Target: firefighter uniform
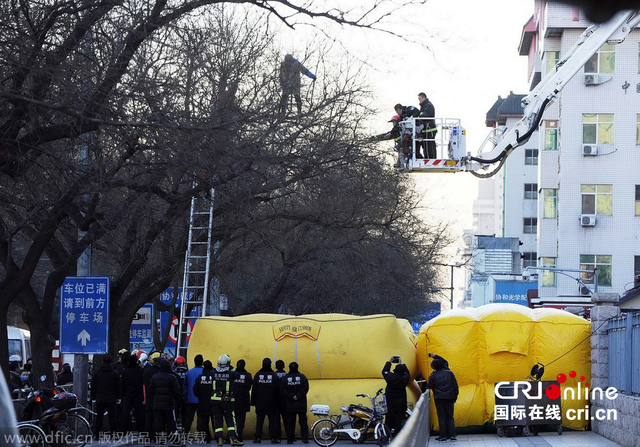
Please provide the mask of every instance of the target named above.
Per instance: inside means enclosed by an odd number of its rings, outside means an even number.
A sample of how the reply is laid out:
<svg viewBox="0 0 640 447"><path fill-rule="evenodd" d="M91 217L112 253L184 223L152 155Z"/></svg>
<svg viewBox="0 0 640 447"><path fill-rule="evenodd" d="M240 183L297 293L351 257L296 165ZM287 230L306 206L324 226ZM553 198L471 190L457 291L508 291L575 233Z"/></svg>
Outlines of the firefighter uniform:
<svg viewBox="0 0 640 447"><path fill-rule="evenodd" d="M213 387L211 398L211 409L214 421L214 436L217 440L219 446L223 445L224 423L226 422L229 437L232 445L243 445L243 443L237 439L234 409L233 384L237 378L237 373L231 370L230 359L227 355L222 355L218 360L218 366L212 371Z"/></svg>

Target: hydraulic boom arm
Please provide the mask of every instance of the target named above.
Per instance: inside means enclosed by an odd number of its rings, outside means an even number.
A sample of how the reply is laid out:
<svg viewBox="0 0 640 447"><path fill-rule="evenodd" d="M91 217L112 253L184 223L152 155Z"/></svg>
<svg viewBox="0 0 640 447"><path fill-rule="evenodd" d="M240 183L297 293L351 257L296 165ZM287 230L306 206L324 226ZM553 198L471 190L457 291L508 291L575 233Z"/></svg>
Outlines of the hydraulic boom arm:
<svg viewBox="0 0 640 447"><path fill-rule="evenodd" d="M488 177L495 174L513 150L526 143L537 128L543 116L545 109L556 97L563 88L600 48L605 43L616 44L622 42L640 21L640 16L637 11L622 11L617 14L607 23L591 26L584 32L576 43L568 52L564 59L557 64L554 72L545 77L522 101L524 112L524 117L510 129L505 132L492 151L476 156L467 156L463 163L467 165L467 170L479 177ZM485 169L499 162L498 168L486 173L478 172L478 169Z"/></svg>

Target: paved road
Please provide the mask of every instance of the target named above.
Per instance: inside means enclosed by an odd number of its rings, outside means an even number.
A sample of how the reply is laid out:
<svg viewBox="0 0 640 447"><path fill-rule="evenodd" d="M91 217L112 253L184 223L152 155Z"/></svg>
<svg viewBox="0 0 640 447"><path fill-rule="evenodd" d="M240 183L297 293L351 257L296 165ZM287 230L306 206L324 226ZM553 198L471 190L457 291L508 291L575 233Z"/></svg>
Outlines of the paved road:
<svg viewBox="0 0 640 447"><path fill-rule="evenodd" d="M542 433L538 436L526 437L501 438L494 434L481 434L459 435L456 443L445 443L437 442L434 436L430 438L429 447L435 447L441 445L454 445L458 447L615 447L619 445L592 432L565 432L560 436L555 433ZM109 446L124 447L140 445L136 437L114 442L93 442L87 445L88 447ZM351 441L339 441L334 446L355 446ZM248 441L245 446L259 445ZM293 445L303 446L302 442L298 441ZM312 441L308 446L316 447ZM260 445L271 444L267 441ZM376 445L368 442L364 445ZM213 442L210 446L216 445Z"/></svg>

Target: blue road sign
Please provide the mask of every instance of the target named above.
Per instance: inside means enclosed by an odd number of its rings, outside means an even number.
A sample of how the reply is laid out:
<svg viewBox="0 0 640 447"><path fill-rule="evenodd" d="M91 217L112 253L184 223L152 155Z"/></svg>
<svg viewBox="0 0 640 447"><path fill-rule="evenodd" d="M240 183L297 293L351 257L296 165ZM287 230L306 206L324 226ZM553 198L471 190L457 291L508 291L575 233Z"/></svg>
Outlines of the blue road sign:
<svg viewBox="0 0 640 447"><path fill-rule="evenodd" d="M169 322L169 312L160 312L160 333L163 334L167 325L171 323L171 329L169 330L168 339L165 348L172 348L176 346L178 335L180 313L177 309L173 319L170 323ZM170 304L173 298L174 288L170 287L160 294L160 300L165 304ZM176 306L178 309L181 307L183 298L183 288L178 288L178 297L176 301ZM189 319L189 326L185 346L188 346L188 342L190 338L190 333L195 323L195 319ZM190 316L197 317L197 309L192 309ZM192 299L195 290L189 290L188 299Z"/></svg>
<svg viewBox="0 0 640 447"><path fill-rule="evenodd" d="M536 283L517 281L496 281L496 293L494 301L496 303L510 303L523 305L528 307L528 303L527 292L529 289L533 289L537 287Z"/></svg>
<svg viewBox="0 0 640 447"><path fill-rule="evenodd" d="M130 344L132 345L137 344L152 345L153 343L152 323L153 313L153 303L147 303L140 308L136 313L131 324L130 331Z"/></svg>
<svg viewBox="0 0 640 447"><path fill-rule="evenodd" d="M64 353L85 354L102 354L108 352L109 300L109 277L67 277L64 282L61 291L60 332L60 352Z"/></svg>

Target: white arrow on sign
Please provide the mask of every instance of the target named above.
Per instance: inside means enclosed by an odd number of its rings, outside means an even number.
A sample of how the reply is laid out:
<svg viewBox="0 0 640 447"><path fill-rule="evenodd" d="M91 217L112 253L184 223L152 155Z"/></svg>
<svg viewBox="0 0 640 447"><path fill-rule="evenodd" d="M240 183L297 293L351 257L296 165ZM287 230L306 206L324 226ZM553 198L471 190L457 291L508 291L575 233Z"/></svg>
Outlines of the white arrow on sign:
<svg viewBox="0 0 640 447"><path fill-rule="evenodd" d="M88 343L86 342L91 340L90 334L84 329L78 334L77 340L81 341L81 345L84 347Z"/></svg>

